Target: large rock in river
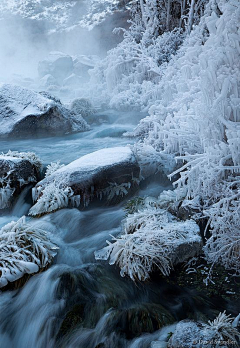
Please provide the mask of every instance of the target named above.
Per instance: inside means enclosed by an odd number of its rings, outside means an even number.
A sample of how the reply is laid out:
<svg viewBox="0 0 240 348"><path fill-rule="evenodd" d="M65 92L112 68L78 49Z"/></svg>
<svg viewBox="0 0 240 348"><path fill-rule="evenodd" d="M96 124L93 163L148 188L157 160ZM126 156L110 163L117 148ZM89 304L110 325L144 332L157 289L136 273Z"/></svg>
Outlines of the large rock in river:
<svg viewBox="0 0 240 348"><path fill-rule="evenodd" d="M50 52L50 53L47 58L42 61L39 62L38 69L39 77L41 78L49 74L59 81L61 81L72 74L74 68L73 61L72 57L61 52L53 51L55 52Z"/></svg>
<svg viewBox="0 0 240 348"><path fill-rule="evenodd" d="M113 201L114 199L123 197L133 191L137 186L140 169L134 156L133 153L129 147L117 147L113 148L108 148L97 151L84 156L64 167L59 169L54 173L39 182L33 190L33 199L38 202L30 209L30 215L34 216L57 210L57 209L73 205L80 206L85 206L95 198L101 198L105 195L109 201Z"/></svg>
<svg viewBox="0 0 240 348"><path fill-rule="evenodd" d="M38 93L22 87L8 84L0 85L0 137L25 137L48 136L53 136L82 131L89 129L88 125L80 115L77 116L62 105L60 101L45 93Z"/></svg>

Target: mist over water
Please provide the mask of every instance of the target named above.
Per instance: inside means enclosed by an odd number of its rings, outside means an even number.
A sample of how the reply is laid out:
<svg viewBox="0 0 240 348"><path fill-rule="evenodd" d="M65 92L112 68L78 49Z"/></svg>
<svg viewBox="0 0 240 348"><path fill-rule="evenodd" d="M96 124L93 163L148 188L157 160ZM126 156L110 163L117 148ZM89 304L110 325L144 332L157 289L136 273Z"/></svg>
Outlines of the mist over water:
<svg viewBox="0 0 240 348"><path fill-rule="evenodd" d="M37 7L37 2L33 1L20 1L19 9L15 1L15 7L4 7L4 1L0 10L0 82L12 82L19 83L20 74L24 78L29 78L36 79L38 76L38 62L47 57L50 52L55 51L59 51L72 56L79 55L96 55L103 58L106 54L107 50L117 45L123 39L121 34L116 35L112 33L113 29L117 26L127 26L127 16L116 14L108 16L106 20L98 25L94 25L92 29L80 22L85 18L91 2L81 0L77 1L56 1L56 5L49 1L40 1L41 6ZM58 11L55 9L59 4L63 6ZM76 4L73 6L69 4ZM35 15L32 14L36 11Z"/></svg>

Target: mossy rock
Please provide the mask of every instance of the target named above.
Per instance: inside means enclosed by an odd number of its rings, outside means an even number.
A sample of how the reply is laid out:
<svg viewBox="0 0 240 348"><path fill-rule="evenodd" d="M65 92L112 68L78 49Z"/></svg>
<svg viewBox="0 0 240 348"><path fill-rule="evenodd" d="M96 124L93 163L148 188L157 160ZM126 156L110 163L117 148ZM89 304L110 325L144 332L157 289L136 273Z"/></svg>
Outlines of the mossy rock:
<svg viewBox="0 0 240 348"><path fill-rule="evenodd" d="M68 312L63 321L57 335L57 339L60 339L66 335L67 335L72 332L75 328L81 326L84 316L84 308L85 308L84 304L78 304L73 307L71 311Z"/></svg>
<svg viewBox="0 0 240 348"><path fill-rule="evenodd" d="M126 337L126 339L132 339L139 336L144 333L151 333L167 325L172 324L175 320L174 318L163 306L155 304L147 304L149 303L130 308L117 310L112 313L110 324L108 328L109 334L114 330L118 333Z"/></svg>

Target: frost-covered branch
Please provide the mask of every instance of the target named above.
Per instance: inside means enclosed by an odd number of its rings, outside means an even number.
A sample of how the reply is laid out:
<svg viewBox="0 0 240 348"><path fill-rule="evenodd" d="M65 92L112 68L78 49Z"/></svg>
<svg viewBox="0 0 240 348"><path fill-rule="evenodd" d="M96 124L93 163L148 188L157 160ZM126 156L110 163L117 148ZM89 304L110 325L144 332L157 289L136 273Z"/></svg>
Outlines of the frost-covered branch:
<svg viewBox="0 0 240 348"><path fill-rule="evenodd" d="M33 200L37 201L33 207L29 210L29 215L33 216L37 216L41 215L45 213L49 213L68 206L69 202L70 202L73 195L73 190L69 187L61 187L55 182L48 184L44 189L41 186L36 189L33 189Z"/></svg>

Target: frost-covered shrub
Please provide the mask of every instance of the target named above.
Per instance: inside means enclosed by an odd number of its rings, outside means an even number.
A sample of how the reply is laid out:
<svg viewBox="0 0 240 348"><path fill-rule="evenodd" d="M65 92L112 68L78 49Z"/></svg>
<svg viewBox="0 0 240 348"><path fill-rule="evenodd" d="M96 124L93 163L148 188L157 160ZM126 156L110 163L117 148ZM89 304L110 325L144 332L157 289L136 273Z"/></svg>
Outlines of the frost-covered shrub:
<svg viewBox="0 0 240 348"><path fill-rule="evenodd" d="M99 103L106 102L112 107L119 109L127 109L131 108L148 110L150 106L154 104L158 98L158 84L164 74L165 67L176 53L181 45L187 33L189 34L194 24L196 25L200 19L208 0L199 0L179 2L178 0L143 0L130 2L130 9L132 16L129 30L123 29L124 40L115 48L109 51L107 57L94 68L91 72L91 81L92 85L91 94L95 96Z"/></svg>
<svg viewBox="0 0 240 348"><path fill-rule="evenodd" d="M236 338L240 339L240 334L238 330L234 326L234 318L231 317L231 315L226 315L225 311L221 313L212 321L208 321L208 325L209 325L211 329L215 330L222 340L227 340L229 339L233 341L231 342L236 342Z"/></svg>
<svg viewBox="0 0 240 348"><path fill-rule="evenodd" d="M240 40L239 32L240 14L240 4L236 1L217 1L215 6L212 0L207 11L203 17L199 26L195 27L191 34L185 41L175 57L169 62L164 71L164 75L153 93L158 93L157 101L149 108L150 116L143 120L134 134L141 137L136 147L141 156L142 163L149 163L150 151L152 152L152 158L166 154L174 155L179 167L169 176L180 175L180 179L175 180L176 192L185 192L186 196L181 205L195 211L196 218L207 217L212 235L205 248L206 257L211 262L221 262L225 267L239 270L239 260L237 256L239 248L239 214L240 162L239 154L240 134L240 104L239 100L240 90L239 86L240 72L239 50ZM208 37L204 33L204 26L208 31ZM144 154L144 148L148 148L147 155ZM216 6L221 10L222 14L216 10Z"/></svg>
<svg viewBox="0 0 240 348"><path fill-rule="evenodd" d="M239 229L240 149L240 62L239 58L240 48L240 2L235 0L210 0L208 4L203 1L191 1L186 26L188 34L181 38L180 31L170 32L160 36L157 31L159 17L150 15L150 13L156 13L156 1L142 1L137 15L123 41L118 47L110 51L108 56L93 72L95 81L100 81L98 87L103 90L103 98L107 98L111 106L123 108L136 107L149 111L149 116L142 120L137 128L131 135L138 137L138 142L133 149L145 176L163 169L169 174L176 188L176 196L180 198L180 206L195 214L195 218L207 218L212 236L208 241L205 248L206 257L211 263L220 262L226 267L239 271ZM199 21L194 19L201 12ZM200 3L204 4L205 10L201 7ZM162 63L155 60L157 56ZM98 90L98 96L102 93ZM143 12L147 15L142 17Z"/></svg>
<svg viewBox="0 0 240 348"><path fill-rule="evenodd" d="M64 164L60 164L60 161L56 162L51 162L51 164L47 166L46 172L45 173L45 177L52 175L53 173L59 169L64 167L65 166Z"/></svg>
<svg viewBox="0 0 240 348"><path fill-rule="evenodd" d="M234 319L229 316L231 315L226 315L224 310L224 312L219 314L215 320L207 322L207 324L203 322L190 320L183 320L179 322L176 326L175 330L168 343L168 347L178 348L176 347L193 348L191 347L201 348L204 346L208 347L221 348L221 347L226 348L230 346L233 347L238 347L239 345L240 334L236 327L236 323L239 319L239 316Z"/></svg>
<svg viewBox="0 0 240 348"><path fill-rule="evenodd" d="M34 216L41 215L45 213L49 213L68 206L69 202L74 193L70 187L61 187L55 182L48 184L44 189L40 187L33 189L33 201L37 200L34 206L29 210L29 215Z"/></svg>
<svg viewBox="0 0 240 348"><path fill-rule="evenodd" d="M214 264L217 263L221 263L227 269L232 269L239 273L240 271L240 257L239 259L240 251L240 192L238 192L238 198L234 199L223 198L223 199L213 205L206 213L209 218L209 220L211 231L212 236L208 239L204 249L205 254L208 261Z"/></svg>
<svg viewBox="0 0 240 348"><path fill-rule="evenodd" d="M94 69L90 72L91 76L91 83L95 88L92 92L99 101L110 103L110 106L119 109L127 109L131 108L144 109L148 104L151 97L151 91L161 78L162 73L162 69L159 65L170 60L173 54L175 54L183 39L183 35L179 29L155 38L150 45L144 48L144 45L135 41L133 37L126 32L124 41L115 48L108 52L108 56L102 62L98 63Z"/></svg>
<svg viewBox="0 0 240 348"><path fill-rule="evenodd" d="M117 264L121 270L121 276L127 275L133 280L145 280L149 278L150 274L154 268L158 268L163 275L168 275L179 257L181 260L181 255L174 254L179 245L187 243L190 245L195 242L201 244L201 239L198 234L199 230L195 222L191 220L183 222L177 221L177 219L166 211L149 205L147 208L142 209L137 212L127 216L124 226L124 233L118 237L114 237L112 242L107 241L108 245L102 249L95 252L95 258L99 260L105 260L109 259L109 265ZM186 253L185 258L189 257Z"/></svg>
<svg viewBox="0 0 240 348"><path fill-rule="evenodd" d="M132 214L136 212L142 207L143 207L144 203L144 199L141 197L136 197L134 198L129 200L126 204L124 208L124 211L125 209L127 215Z"/></svg>
<svg viewBox="0 0 240 348"><path fill-rule="evenodd" d="M87 118L91 116L95 113L94 109L91 103L88 99L83 98L80 98L73 100L70 107L72 112L77 115L81 115L83 118Z"/></svg>
<svg viewBox="0 0 240 348"><path fill-rule="evenodd" d="M108 187L106 189L102 190L97 194L106 196L108 201L111 201L114 197L119 196L123 197L129 193L129 189L131 188L131 182L119 184L110 182Z"/></svg>
<svg viewBox="0 0 240 348"><path fill-rule="evenodd" d="M13 221L3 227L0 231L0 288L8 284L8 282L12 282L22 277L25 273L30 274L38 272L40 269L45 267L52 262L52 260L56 253L56 246L50 242L45 232L32 226L26 222L26 218L23 217L17 221Z"/></svg>

